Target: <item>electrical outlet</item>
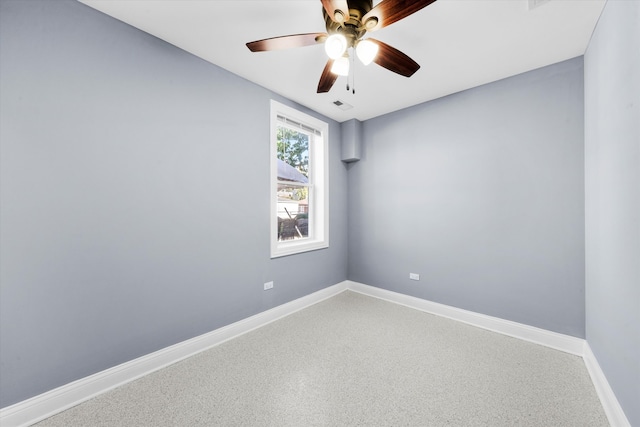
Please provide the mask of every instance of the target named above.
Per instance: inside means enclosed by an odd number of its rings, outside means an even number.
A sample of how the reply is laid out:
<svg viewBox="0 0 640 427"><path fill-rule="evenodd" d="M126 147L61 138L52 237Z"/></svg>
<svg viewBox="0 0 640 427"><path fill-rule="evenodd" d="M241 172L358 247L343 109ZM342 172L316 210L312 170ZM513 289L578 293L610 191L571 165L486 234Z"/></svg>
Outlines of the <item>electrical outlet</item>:
<svg viewBox="0 0 640 427"><path fill-rule="evenodd" d="M272 289L274 285L273 281L268 282L264 283L264 291Z"/></svg>
<svg viewBox="0 0 640 427"><path fill-rule="evenodd" d="M419 281L420 279L420 275L417 273L410 273L409 276L410 279L413 280Z"/></svg>

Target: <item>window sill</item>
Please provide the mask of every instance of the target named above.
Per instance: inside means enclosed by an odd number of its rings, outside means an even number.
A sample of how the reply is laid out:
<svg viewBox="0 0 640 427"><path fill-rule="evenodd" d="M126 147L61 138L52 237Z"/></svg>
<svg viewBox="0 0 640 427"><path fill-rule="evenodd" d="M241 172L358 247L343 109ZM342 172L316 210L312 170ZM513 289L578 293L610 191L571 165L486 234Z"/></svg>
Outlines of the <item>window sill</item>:
<svg viewBox="0 0 640 427"><path fill-rule="evenodd" d="M272 248L271 255L271 259L275 258L293 255L306 252L322 249L330 247L327 241L293 241L291 242L278 242L277 247Z"/></svg>

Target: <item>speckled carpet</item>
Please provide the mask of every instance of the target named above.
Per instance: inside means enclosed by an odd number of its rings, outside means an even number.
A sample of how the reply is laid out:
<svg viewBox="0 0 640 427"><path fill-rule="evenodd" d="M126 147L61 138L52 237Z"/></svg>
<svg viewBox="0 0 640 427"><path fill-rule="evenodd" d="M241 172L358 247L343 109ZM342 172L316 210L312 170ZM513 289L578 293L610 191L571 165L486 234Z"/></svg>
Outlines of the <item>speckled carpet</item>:
<svg viewBox="0 0 640 427"><path fill-rule="evenodd" d="M41 422L37 426L349 426L608 426L607 420L583 362L579 357L348 291L90 400Z"/></svg>

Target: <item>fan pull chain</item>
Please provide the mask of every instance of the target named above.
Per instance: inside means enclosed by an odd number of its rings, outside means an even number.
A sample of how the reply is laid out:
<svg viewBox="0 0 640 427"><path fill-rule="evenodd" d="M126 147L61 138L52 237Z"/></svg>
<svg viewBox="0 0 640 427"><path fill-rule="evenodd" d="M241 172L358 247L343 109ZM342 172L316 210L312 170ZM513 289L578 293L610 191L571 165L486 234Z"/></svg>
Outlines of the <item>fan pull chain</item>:
<svg viewBox="0 0 640 427"><path fill-rule="evenodd" d="M352 76L352 94L356 95L355 94L355 70L356 66L355 55L353 55L352 62L353 75Z"/></svg>
<svg viewBox="0 0 640 427"><path fill-rule="evenodd" d="M349 80L350 75L347 75L347 80L346 87L347 93L350 89Z"/></svg>
<svg viewBox="0 0 640 427"><path fill-rule="evenodd" d="M356 68L355 54L353 51L352 54L348 56L351 63L349 68L349 72L347 76L346 90L349 91L351 90L352 94L355 94L355 66ZM351 78L351 86L350 86L349 82Z"/></svg>
<svg viewBox="0 0 640 427"><path fill-rule="evenodd" d="M349 91L351 90L354 95L355 93L355 49L352 49L351 55L348 55L348 57L351 62L349 69L349 72L347 76L346 90ZM351 85L350 87L349 81L351 78Z"/></svg>

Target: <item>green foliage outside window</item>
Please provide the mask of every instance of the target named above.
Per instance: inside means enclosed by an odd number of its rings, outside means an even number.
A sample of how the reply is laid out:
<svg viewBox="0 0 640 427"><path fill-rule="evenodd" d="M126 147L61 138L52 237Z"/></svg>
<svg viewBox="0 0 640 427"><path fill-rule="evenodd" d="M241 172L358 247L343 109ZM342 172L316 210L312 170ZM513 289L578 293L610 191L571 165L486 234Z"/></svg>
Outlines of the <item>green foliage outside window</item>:
<svg viewBox="0 0 640 427"><path fill-rule="evenodd" d="M277 129L277 157L295 168L308 178L309 154L309 139L308 135L280 126ZM306 198L306 193L305 196L300 198Z"/></svg>

